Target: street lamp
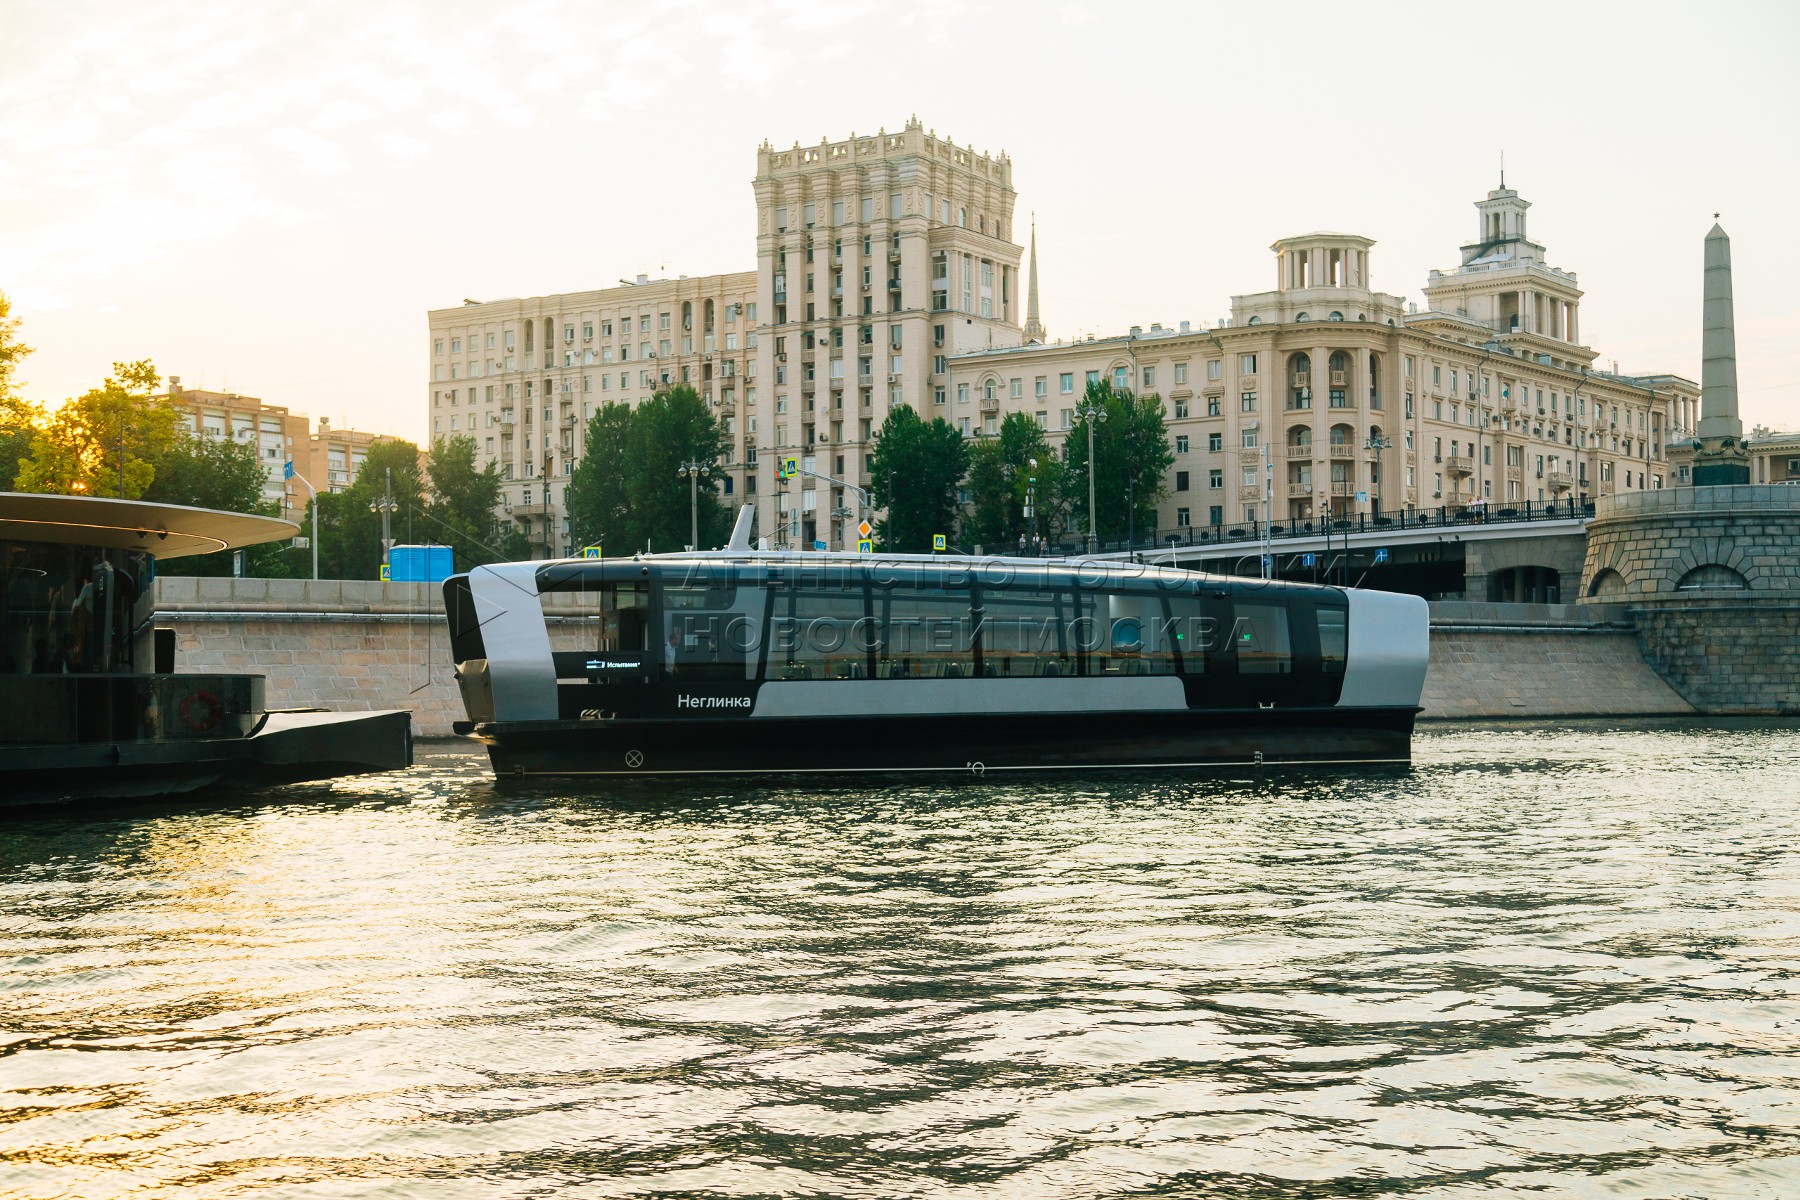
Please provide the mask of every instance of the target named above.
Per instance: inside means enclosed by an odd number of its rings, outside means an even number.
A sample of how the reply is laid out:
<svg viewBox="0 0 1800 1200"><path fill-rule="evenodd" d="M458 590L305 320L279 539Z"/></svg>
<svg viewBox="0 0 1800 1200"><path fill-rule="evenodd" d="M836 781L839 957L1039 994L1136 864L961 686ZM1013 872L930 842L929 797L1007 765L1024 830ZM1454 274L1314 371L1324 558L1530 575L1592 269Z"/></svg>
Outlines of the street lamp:
<svg viewBox="0 0 1800 1200"><path fill-rule="evenodd" d="M839 523L838 537L840 548L846 548L844 544L848 540L843 533L843 523L858 515L846 505L841 503L830 510L829 515Z"/></svg>
<svg viewBox="0 0 1800 1200"><path fill-rule="evenodd" d="M1096 498L1095 428L1097 424L1105 422L1108 416L1104 403L1089 396L1085 396L1076 406L1075 414L1086 421L1088 448L1088 493L1087 532L1088 554L1098 553L1096 517Z"/></svg>
<svg viewBox="0 0 1800 1200"><path fill-rule="evenodd" d="M386 473L384 495L369 504L370 511L379 514L382 525L382 548L381 563L385 566L390 565L390 553L393 543L391 528L392 514L396 511L398 506L391 493L391 468Z"/></svg>
<svg viewBox="0 0 1800 1200"><path fill-rule="evenodd" d="M691 459L679 465L677 471L678 477L687 478L690 483L690 539L689 550L696 550L698 545L697 528L697 488L699 479L713 474L710 466Z"/></svg>
<svg viewBox="0 0 1800 1200"><path fill-rule="evenodd" d="M1027 550L1035 552L1037 548L1037 523L1035 497L1036 474L1039 463L1035 457L1029 457L1028 462L1028 471L1027 494L1023 515L1029 524L1030 542Z"/></svg>

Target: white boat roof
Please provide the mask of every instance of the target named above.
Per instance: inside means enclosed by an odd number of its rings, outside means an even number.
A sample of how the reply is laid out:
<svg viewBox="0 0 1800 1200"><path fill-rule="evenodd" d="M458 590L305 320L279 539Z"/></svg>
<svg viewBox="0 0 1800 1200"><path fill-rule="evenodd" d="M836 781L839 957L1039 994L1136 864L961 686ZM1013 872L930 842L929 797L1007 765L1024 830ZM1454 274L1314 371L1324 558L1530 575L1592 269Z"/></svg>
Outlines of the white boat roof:
<svg viewBox="0 0 1800 1200"><path fill-rule="evenodd" d="M295 524L273 517L132 500L46 494L0 493L0 541L6 540L143 550L160 559L216 552L290 538L300 532Z"/></svg>

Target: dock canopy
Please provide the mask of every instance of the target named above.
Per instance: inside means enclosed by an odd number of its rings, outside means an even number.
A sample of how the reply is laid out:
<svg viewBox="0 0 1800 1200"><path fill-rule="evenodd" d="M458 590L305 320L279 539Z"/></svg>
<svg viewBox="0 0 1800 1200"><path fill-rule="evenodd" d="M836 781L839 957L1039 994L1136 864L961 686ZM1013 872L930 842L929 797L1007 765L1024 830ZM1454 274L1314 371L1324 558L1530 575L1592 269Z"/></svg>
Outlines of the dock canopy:
<svg viewBox="0 0 1800 1200"><path fill-rule="evenodd" d="M210 553L291 538L299 532L296 524L272 517L149 502L51 494L0 493L0 541L42 542L146 551L159 559Z"/></svg>

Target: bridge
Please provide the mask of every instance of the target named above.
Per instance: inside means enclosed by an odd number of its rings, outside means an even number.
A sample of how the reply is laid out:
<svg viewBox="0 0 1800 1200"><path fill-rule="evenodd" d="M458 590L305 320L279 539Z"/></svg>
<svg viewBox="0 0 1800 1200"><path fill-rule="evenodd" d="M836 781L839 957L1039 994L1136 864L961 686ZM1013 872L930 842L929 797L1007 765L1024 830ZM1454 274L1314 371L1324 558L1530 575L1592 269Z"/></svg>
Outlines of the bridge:
<svg viewBox="0 0 1800 1200"><path fill-rule="evenodd" d="M1593 510L1579 505L1521 505L1488 510L1476 505L1373 517L1366 514L1329 521L1276 522L1267 528L1272 577L1286 580L1331 583L1413 593L1433 599L1552 603L1575 599L1585 547L1585 526ZM1131 547L1105 546L1100 557L1164 563L1216 573L1250 576L1262 575L1263 526L1250 523L1230 526L1189 527L1181 533Z"/></svg>

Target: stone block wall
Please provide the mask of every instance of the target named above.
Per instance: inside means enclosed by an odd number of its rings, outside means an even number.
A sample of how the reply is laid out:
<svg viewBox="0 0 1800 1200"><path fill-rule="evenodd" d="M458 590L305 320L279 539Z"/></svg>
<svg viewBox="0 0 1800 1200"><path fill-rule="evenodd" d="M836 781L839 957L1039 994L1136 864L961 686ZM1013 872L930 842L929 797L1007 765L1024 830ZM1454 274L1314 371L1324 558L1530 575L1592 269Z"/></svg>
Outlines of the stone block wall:
<svg viewBox="0 0 1800 1200"><path fill-rule="evenodd" d="M1644 658L1697 710L1714 713L1800 713L1800 488L1772 484L1677 488L1603 498L1589 527L1582 604L1629 604Z"/></svg>
<svg viewBox="0 0 1800 1200"><path fill-rule="evenodd" d="M1552 717L1672 715L1694 711L1646 662L1623 607L1436 602L1431 605L1431 648L1423 698L1424 718L1502 718L1539 719Z"/></svg>

